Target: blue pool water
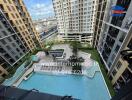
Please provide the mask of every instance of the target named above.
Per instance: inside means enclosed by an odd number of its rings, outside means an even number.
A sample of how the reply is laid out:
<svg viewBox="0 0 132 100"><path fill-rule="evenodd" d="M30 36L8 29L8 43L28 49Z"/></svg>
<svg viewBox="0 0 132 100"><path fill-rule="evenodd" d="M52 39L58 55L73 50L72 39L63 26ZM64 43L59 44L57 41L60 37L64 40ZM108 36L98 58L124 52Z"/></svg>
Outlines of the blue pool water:
<svg viewBox="0 0 132 100"><path fill-rule="evenodd" d="M28 89L29 90L34 88L42 92L58 95L64 96L65 95L70 95L74 97L75 98L82 100L110 100L110 97L107 90L102 77L100 72L96 72L94 78L89 78L85 76L69 75L51 75L35 73L26 81L23 81L19 86L19 88L26 89Z"/></svg>

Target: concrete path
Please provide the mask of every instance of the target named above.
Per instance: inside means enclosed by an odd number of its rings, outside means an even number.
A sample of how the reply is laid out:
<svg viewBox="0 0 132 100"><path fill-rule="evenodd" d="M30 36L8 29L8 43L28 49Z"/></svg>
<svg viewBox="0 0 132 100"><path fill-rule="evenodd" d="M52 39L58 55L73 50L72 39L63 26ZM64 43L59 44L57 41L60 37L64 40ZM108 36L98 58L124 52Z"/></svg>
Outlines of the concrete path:
<svg viewBox="0 0 132 100"><path fill-rule="evenodd" d="M91 54L85 52L79 51L78 54L78 56L83 58L84 59L84 63L83 61L82 66L88 68L92 67L93 63L92 59L90 58Z"/></svg>

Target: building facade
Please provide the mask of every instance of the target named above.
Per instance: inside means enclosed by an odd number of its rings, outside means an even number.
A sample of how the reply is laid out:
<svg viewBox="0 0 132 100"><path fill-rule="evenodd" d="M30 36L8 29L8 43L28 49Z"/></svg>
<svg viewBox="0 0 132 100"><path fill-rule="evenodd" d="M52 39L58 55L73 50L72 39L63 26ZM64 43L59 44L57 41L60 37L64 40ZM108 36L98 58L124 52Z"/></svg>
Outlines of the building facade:
<svg viewBox="0 0 132 100"><path fill-rule="evenodd" d="M132 77L132 66L129 66L128 62L123 59L120 52L123 50L130 49L132 50L132 26L131 28L132 20L132 14L131 12L132 8L132 4L131 0L107 0L107 3L106 0L99 0L98 4L97 5L97 11L96 15L97 15L96 19L95 34L94 38L93 45L98 51L106 67L107 72L108 70L108 75L112 83L116 90L120 89L123 85L130 81ZM123 13L118 13L117 15L116 9L120 7L123 8ZM116 14L114 13L115 11L116 13Z"/></svg>
<svg viewBox="0 0 132 100"><path fill-rule="evenodd" d="M76 40L82 42L89 42L91 45L93 35L93 31L95 19L95 7L96 9L95 5L97 0L53 0L53 5L56 17L58 24L58 30L59 36L58 34L58 39L63 40L74 41Z"/></svg>
<svg viewBox="0 0 132 100"><path fill-rule="evenodd" d="M0 0L0 75L4 77L4 76L8 74L7 70L11 67L18 64L18 62L21 62L21 60L28 52L32 52L36 47L43 47L43 46L40 39L39 35L36 31L34 27L30 16L22 0Z"/></svg>

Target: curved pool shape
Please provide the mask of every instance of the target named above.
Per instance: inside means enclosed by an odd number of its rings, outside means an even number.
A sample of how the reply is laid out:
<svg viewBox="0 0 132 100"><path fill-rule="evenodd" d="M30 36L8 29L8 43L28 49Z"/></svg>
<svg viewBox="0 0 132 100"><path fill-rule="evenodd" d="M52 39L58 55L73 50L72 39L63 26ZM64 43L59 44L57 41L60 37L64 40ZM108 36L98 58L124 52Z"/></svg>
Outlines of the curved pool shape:
<svg viewBox="0 0 132 100"><path fill-rule="evenodd" d="M94 78L89 78L85 76L71 75L52 75L44 74L34 73L27 81L23 81L19 86L19 88L26 89L28 89L29 90L34 88L42 92L58 95L64 96L65 95L70 95L75 98L82 100L110 100L110 97L107 90L100 72L96 72Z"/></svg>

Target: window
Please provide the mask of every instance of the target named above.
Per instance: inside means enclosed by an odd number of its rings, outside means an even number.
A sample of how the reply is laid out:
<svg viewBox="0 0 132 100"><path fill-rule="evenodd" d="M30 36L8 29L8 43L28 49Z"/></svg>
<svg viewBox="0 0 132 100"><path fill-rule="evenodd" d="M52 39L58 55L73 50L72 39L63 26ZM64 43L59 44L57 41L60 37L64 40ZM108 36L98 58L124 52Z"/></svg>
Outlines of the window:
<svg viewBox="0 0 132 100"><path fill-rule="evenodd" d="M5 2L3 3L7 3L7 1L6 0L2 0Z"/></svg>
<svg viewBox="0 0 132 100"><path fill-rule="evenodd" d="M118 44L115 49L116 54L117 53L120 47Z"/></svg>
<svg viewBox="0 0 132 100"><path fill-rule="evenodd" d="M110 75L109 79L112 81L113 77Z"/></svg>
<svg viewBox="0 0 132 100"><path fill-rule="evenodd" d="M22 27L20 27L19 28L22 32Z"/></svg>
<svg viewBox="0 0 132 100"><path fill-rule="evenodd" d="M111 61L108 65L109 69L110 68L112 64Z"/></svg>
<svg viewBox="0 0 132 100"><path fill-rule="evenodd" d="M19 21L20 25L22 22L20 19Z"/></svg>
<svg viewBox="0 0 132 100"><path fill-rule="evenodd" d="M16 24L19 25L18 21L16 19Z"/></svg>
<svg viewBox="0 0 132 100"><path fill-rule="evenodd" d="M7 33L4 31L1 32L6 36L7 36Z"/></svg>
<svg viewBox="0 0 132 100"><path fill-rule="evenodd" d="M111 58L112 62L115 58L115 55L113 54Z"/></svg>
<svg viewBox="0 0 132 100"><path fill-rule="evenodd" d="M16 47L15 43L12 43L12 46L15 47Z"/></svg>
<svg viewBox="0 0 132 100"><path fill-rule="evenodd" d="M117 71L114 69L112 73L114 77L116 75Z"/></svg>
<svg viewBox="0 0 132 100"><path fill-rule="evenodd" d="M10 59L10 63L14 63L15 61L12 59Z"/></svg>
<svg viewBox="0 0 132 100"><path fill-rule="evenodd" d="M14 57L17 59L19 59L19 57L17 56Z"/></svg>
<svg viewBox="0 0 132 100"><path fill-rule="evenodd" d="M15 54L15 52L13 51L10 52L13 54Z"/></svg>
<svg viewBox="0 0 132 100"><path fill-rule="evenodd" d="M15 11L14 5L13 7L12 5L12 10Z"/></svg>
<svg viewBox="0 0 132 100"><path fill-rule="evenodd" d="M20 53L20 56L22 56L22 53Z"/></svg>
<svg viewBox="0 0 132 100"><path fill-rule="evenodd" d="M123 41L126 35L126 33L122 32L119 39L120 42L124 42Z"/></svg>
<svg viewBox="0 0 132 100"><path fill-rule="evenodd" d="M9 42L12 42L12 39L9 37L7 38Z"/></svg>
<svg viewBox="0 0 132 100"><path fill-rule="evenodd" d="M117 69L121 69L119 68L123 65L122 64L119 60L116 66Z"/></svg>
<svg viewBox="0 0 132 100"><path fill-rule="evenodd" d="M14 14L13 13L11 14L13 18L15 18Z"/></svg>
<svg viewBox="0 0 132 100"><path fill-rule="evenodd" d="M11 10L9 6L8 5L7 7L10 12Z"/></svg>
<svg viewBox="0 0 132 100"><path fill-rule="evenodd" d="M131 49L132 49L132 39L131 39L127 47Z"/></svg>
<svg viewBox="0 0 132 100"><path fill-rule="evenodd" d="M0 41L3 45L7 44L5 40L3 39L1 40Z"/></svg>
<svg viewBox="0 0 132 100"><path fill-rule="evenodd" d="M11 48L10 46L6 46L6 47L9 51Z"/></svg>
<svg viewBox="0 0 132 100"><path fill-rule="evenodd" d="M16 17L19 18L18 14L16 14Z"/></svg>
<svg viewBox="0 0 132 100"><path fill-rule="evenodd" d="M20 51L17 47L16 50L17 51L19 52Z"/></svg>

